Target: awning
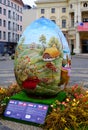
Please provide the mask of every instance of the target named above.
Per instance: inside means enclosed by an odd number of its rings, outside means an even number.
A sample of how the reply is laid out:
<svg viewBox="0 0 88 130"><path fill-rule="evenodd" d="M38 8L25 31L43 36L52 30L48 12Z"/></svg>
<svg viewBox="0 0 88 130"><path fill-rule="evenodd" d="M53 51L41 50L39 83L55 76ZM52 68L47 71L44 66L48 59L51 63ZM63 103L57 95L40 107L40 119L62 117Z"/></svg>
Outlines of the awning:
<svg viewBox="0 0 88 130"><path fill-rule="evenodd" d="M77 27L77 31L88 31L88 22L83 23L82 21Z"/></svg>

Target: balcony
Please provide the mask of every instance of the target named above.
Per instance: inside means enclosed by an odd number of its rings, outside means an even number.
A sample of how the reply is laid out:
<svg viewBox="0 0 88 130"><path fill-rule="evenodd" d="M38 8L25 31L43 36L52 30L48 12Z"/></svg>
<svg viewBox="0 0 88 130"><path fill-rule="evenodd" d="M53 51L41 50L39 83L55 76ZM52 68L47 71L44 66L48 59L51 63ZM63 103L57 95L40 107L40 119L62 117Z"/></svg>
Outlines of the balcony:
<svg viewBox="0 0 88 130"><path fill-rule="evenodd" d="M81 22L77 27L77 31L81 32L84 31L88 31L88 22Z"/></svg>

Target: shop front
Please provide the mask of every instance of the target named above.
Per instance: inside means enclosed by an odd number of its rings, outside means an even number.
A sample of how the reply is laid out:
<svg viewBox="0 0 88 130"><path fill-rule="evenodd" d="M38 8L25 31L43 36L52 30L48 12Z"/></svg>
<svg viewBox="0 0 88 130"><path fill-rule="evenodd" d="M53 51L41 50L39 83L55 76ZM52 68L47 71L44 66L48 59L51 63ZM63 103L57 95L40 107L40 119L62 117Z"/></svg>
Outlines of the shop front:
<svg viewBox="0 0 88 130"><path fill-rule="evenodd" d="M11 55L16 52L15 51L15 50L17 43L5 42L0 42L0 54L3 55L7 54Z"/></svg>
<svg viewBox="0 0 88 130"><path fill-rule="evenodd" d="M78 24L77 31L79 32L80 38L80 43L81 53L88 53L88 23L84 23L79 25Z"/></svg>
<svg viewBox="0 0 88 130"><path fill-rule="evenodd" d="M88 53L88 40L82 40L82 53Z"/></svg>

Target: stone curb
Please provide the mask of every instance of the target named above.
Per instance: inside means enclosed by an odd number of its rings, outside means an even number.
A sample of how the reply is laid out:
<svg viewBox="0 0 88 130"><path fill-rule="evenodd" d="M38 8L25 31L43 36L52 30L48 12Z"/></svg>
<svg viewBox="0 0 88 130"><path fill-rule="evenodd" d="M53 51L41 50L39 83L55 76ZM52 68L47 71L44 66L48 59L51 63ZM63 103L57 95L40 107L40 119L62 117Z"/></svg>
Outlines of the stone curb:
<svg viewBox="0 0 88 130"><path fill-rule="evenodd" d="M14 130L10 128L9 127L5 126L4 126L0 121L0 130Z"/></svg>
<svg viewBox="0 0 88 130"><path fill-rule="evenodd" d="M77 55L73 55L70 57L80 58L85 59L83 58L88 59L88 54L75 54Z"/></svg>

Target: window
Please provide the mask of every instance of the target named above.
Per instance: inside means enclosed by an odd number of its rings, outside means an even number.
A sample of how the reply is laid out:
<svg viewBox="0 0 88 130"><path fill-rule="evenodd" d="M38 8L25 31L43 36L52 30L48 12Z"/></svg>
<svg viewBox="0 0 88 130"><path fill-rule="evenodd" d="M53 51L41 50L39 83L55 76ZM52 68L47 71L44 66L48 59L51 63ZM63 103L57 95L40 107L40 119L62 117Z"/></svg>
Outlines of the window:
<svg viewBox="0 0 88 130"><path fill-rule="evenodd" d="M4 4L6 5L6 0L4 0Z"/></svg>
<svg viewBox="0 0 88 130"><path fill-rule="evenodd" d="M19 11L19 5L17 10Z"/></svg>
<svg viewBox="0 0 88 130"><path fill-rule="evenodd" d="M53 21L55 23L57 22L54 20L50 20Z"/></svg>
<svg viewBox="0 0 88 130"><path fill-rule="evenodd" d="M51 11L51 13L55 13L55 8L52 8Z"/></svg>
<svg viewBox="0 0 88 130"><path fill-rule="evenodd" d="M2 8L0 6L0 14L2 14Z"/></svg>
<svg viewBox="0 0 88 130"><path fill-rule="evenodd" d="M2 19L0 19L0 26L2 26Z"/></svg>
<svg viewBox="0 0 88 130"><path fill-rule="evenodd" d="M66 28L66 20L64 18L62 21L62 28Z"/></svg>
<svg viewBox="0 0 88 130"><path fill-rule="evenodd" d="M16 22L15 27L16 33L18 31L17 28L17 24Z"/></svg>
<svg viewBox="0 0 88 130"><path fill-rule="evenodd" d="M16 43L17 41L17 33L16 35Z"/></svg>
<svg viewBox="0 0 88 130"><path fill-rule="evenodd" d="M19 15L17 15L17 19L19 22Z"/></svg>
<svg viewBox="0 0 88 130"><path fill-rule="evenodd" d="M12 33L12 37L14 41L14 35L16 34Z"/></svg>
<svg viewBox="0 0 88 130"><path fill-rule="evenodd" d="M11 6L13 9L13 2L11 2Z"/></svg>
<svg viewBox="0 0 88 130"><path fill-rule="evenodd" d="M8 0L8 6L10 6L10 1Z"/></svg>
<svg viewBox="0 0 88 130"><path fill-rule="evenodd" d="M72 18L71 21L71 27L74 27L74 18Z"/></svg>
<svg viewBox="0 0 88 130"><path fill-rule="evenodd" d="M88 22L88 18L83 18L83 22Z"/></svg>
<svg viewBox="0 0 88 130"><path fill-rule="evenodd" d="M13 31L15 31L15 23L13 21Z"/></svg>
<svg viewBox="0 0 88 130"><path fill-rule="evenodd" d="M19 30L19 24L18 26L18 32Z"/></svg>
<svg viewBox="0 0 88 130"><path fill-rule="evenodd" d="M88 6L87 3L84 3L83 6L86 7Z"/></svg>
<svg viewBox="0 0 88 130"><path fill-rule="evenodd" d="M20 26L20 31L22 31L22 26Z"/></svg>
<svg viewBox="0 0 88 130"><path fill-rule="evenodd" d="M8 32L8 40L10 43L11 34L12 33Z"/></svg>
<svg viewBox="0 0 88 130"><path fill-rule="evenodd" d="M22 8L20 8L20 12L22 13Z"/></svg>
<svg viewBox="0 0 88 130"><path fill-rule="evenodd" d="M6 40L6 32L3 32L3 40Z"/></svg>
<svg viewBox="0 0 88 130"><path fill-rule="evenodd" d="M8 30L11 30L11 22L9 20L8 25Z"/></svg>
<svg viewBox="0 0 88 130"><path fill-rule="evenodd" d="M2 0L0 0L0 3L2 3Z"/></svg>
<svg viewBox="0 0 88 130"><path fill-rule="evenodd" d="M11 18L11 11L9 9L8 14L8 18Z"/></svg>
<svg viewBox="0 0 88 130"><path fill-rule="evenodd" d="M6 27L6 20L3 20L3 27Z"/></svg>
<svg viewBox="0 0 88 130"><path fill-rule="evenodd" d="M65 13L66 12L66 8L62 8L62 13Z"/></svg>
<svg viewBox="0 0 88 130"><path fill-rule="evenodd" d="M17 34L17 41L19 41L19 34Z"/></svg>
<svg viewBox="0 0 88 130"><path fill-rule="evenodd" d="M42 18L46 18L43 16L39 17Z"/></svg>
<svg viewBox="0 0 88 130"><path fill-rule="evenodd" d="M66 34L63 33L65 37L66 37Z"/></svg>
<svg viewBox="0 0 88 130"><path fill-rule="evenodd" d="M73 6L74 5L70 4L70 8L73 8Z"/></svg>
<svg viewBox="0 0 88 130"><path fill-rule="evenodd" d="M16 4L14 4L14 8L16 9Z"/></svg>
<svg viewBox="0 0 88 130"><path fill-rule="evenodd" d="M6 9L3 9L3 15L6 15Z"/></svg>
<svg viewBox="0 0 88 130"><path fill-rule="evenodd" d="M15 21L15 12L13 12L13 18Z"/></svg>
<svg viewBox="0 0 88 130"><path fill-rule="evenodd" d="M14 34L14 40L16 43L16 34Z"/></svg>
<svg viewBox="0 0 88 130"><path fill-rule="evenodd" d="M16 22L18 20L18 16L16 12Z"/></svg>
<svg viewBox="0 0 88 130"><path fill-rule="evenodd" d="M0 30L0 39L2 39L2 32Z"/></svg>
<svg viewBox="0 0 88 130"><path fill-rule="evenodd" d="M20 21L22 21L22 16L20 16Z"/></svg>
<svg viewBox="0 0 88 130"><path fill-rule="evenodd" d="M45 10L43 9L41 9L41 14L44 14L45 12Z"/></svg>

